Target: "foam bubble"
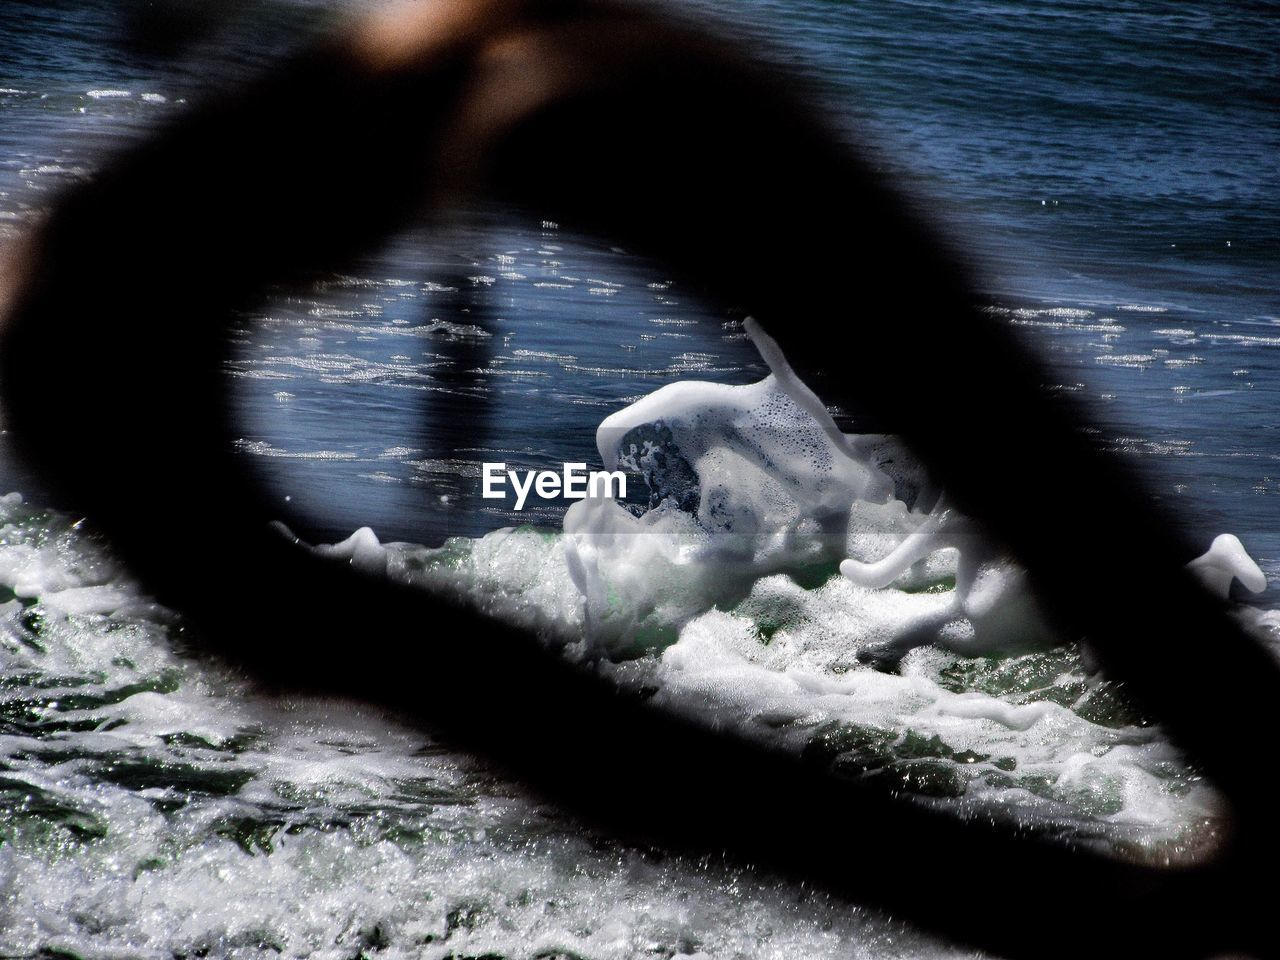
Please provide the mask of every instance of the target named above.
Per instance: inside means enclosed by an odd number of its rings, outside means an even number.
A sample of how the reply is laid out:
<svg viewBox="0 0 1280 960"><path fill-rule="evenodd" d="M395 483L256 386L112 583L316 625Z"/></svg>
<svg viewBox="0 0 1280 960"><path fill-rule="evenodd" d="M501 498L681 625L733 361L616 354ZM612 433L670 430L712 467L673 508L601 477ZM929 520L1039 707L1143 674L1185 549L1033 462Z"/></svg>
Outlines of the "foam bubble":
<svg viewBox="0 0 1280 960"><path fill-rule="evenodd" d="M80 525L7 496L0 504L0 663L6 725L0 733L0 864L9 890L0 929L12 949L97 955L302 955L343 958L374 950L402 956L574 954L608 959L639 955L954 956L932 942L754 873L616 847L391 718L350 703L264 696L221 668L190 657L182 620L152 602ZM569 509L563 532L512 528L436 548L381 542L370 528L316 551L336 562L454 595L537 632L565 657L592 657L614 683L648 690L656 703L784 749L839 776L863 778L970 817L999 818L1103 847L1134 846L1160 858L1189 858L1214 844L1220 801L1118 687L1093 672L1078 645L1047 647L1020 572L955 511L891 438L845 436L757 327L746 325L774 373L752 385L679 384L656 392L606 419L597 437L603 462L643 474L652 497L646 506L585 499ZM1221 536L1191 569L1224 595L1233 580L1259 590L1267 580L1235 537ZM1280 646L1280 612L1241 609L1240 618Z"/></svg>
<svg viewBox="0 0 1280 960"><path fill-rule="evenodd" d="M1074 644L1055 646L1020 568L990 545L977 526L954 510L893 438L845 436L757 325L745 325L773 372L763 382L741 386L686 382L666 386L605 419L596 437L603 464L641 474L651 495L647 507L596 498L572 505L559 535L527 529L498 531L476 541L453 540L442 550L387 544L389 574L472 601L491 613L536 630L570 657L594 656L617 682L648 688L668 708L792 749L845 775L886 779L895 788L980 816L999 816L1106 844L1137 842L1172 856L1200 849L1214 837L1217 802L1150 721L1127 705L1120 688L1094 673L1086 651ZM1190 568L1221 593L1237 578L1250 590L1265 586L1265 578L1235 537L1223 536ZM1280 617L1241 610L1239 615L1261 633L1280 634Z"/></svg>
<svg viewBox="0 0 1280 960"><path fill-rule="evenodd" d="M344 960L359 954L432 958L450 955L575 956L620 960L640 955L887 956L953 957L959 954L858 910L810 896L801 888L713 862L661 857L619 846L529 799L466 756L453 754L378 712L346 702L264 696L227 671L184 654L182 622L144 596L104 549L67 518L28 507L14 494L0 499L0 566L5 584L28 583L30 596L0 602L0 675L5 723L0 732L0 872L6 880L0 935L9 952L93 957L300 956ZM474 546L481 561L525 570L557 554L553 539L525 531ZM325 551L339 563L375 556L404 564L413 551L383 548L369 530Z"/></svg>

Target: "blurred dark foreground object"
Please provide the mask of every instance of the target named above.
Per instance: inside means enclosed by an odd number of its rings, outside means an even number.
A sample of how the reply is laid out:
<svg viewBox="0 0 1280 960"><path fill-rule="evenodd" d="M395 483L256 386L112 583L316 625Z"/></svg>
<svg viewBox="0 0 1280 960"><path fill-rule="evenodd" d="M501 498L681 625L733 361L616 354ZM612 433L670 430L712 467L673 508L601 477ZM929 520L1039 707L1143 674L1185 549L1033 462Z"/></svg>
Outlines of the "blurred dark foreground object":
<svg viewBox="0 0 1280 960"><path fill-rule="evenodd" d="M1278 667L1181 568L1194 551L1174 539L1132 478L1086 443L1079 411L1039 389L1047 379L1006 330L978 311L958 269L865 164L750 56L651 8L624 3L461 1L417 4L363 21L242 89L204 103L67 195L7 260L0 289L0 364L8 422L61 498L88 513L160 599L188 614L212 650L275 688L360 697L414 717L459 747L486 755L537 792L626 841L719 856L796 877L972 946L1019 958L1077 957L1088 952L1195 958L1233 950L1272 955L1267 887L1253 880L1277 860L1268 705L1280 703ZM223 367L228 319L276 284L335 269L407 222L441 213L478 192L654 256L705 296L754 314L825 402L872 409L920 453L961 509L982 519L1032 573L1045 606L1073 635L1086 635L1102 663L1232 800L1230 833L1214 862L1166 867L1126 862L989 824L959 821L864 783L838 781L788 758L658 711L547 653L533 637L482 614L318 559L267 528L281 511L266 504L234 456ZM867 316L847 317L848 290L832 277L857 285ZM1066 903L1078 904L1080 923L1060 925ZM346 656L351 648L380 647L381 655ZM907 288L913 305L894 327Z"/></svg>

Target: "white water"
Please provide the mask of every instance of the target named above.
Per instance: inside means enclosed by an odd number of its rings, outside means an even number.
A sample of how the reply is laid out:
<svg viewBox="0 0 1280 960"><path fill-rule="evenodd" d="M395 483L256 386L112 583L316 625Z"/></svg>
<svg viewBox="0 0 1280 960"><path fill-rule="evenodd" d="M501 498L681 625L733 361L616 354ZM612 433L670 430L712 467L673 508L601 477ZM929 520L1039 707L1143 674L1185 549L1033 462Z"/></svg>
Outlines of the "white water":
<svg viewBox="0 0 1280 960"><path fill-rule="evenodd" d="M234 676L191 657L179 619L148 600L104 550L68 519L26 506L12 494L0 500L0 582L16 595L0 606L0 757L0 947L5 955L170 959L175 956L325 958L470 956L631 958L637 956L757 956L948 957L957 955L858 910L790 885L721 867L619 848L551 809L537 807L470 757L447 752L377 712L345 702L270 698L252 691ZM365 535L343 552L388 556Z"/></svg>
<svg viewBox="0 0 1280 960"><path fill-rule="evenodd" d="M811 755L849 773L880 777L909 791L946 798L962 811L1066 828L1078 836L1178 852L1209 842L1215 799L1155 728L1129 708L1111 683L1091 671L1078 645L1054 646L1018 567L989 546L971 521L952 510L891 438L845 436L759 328L748 326L773 375L751 386L681 383L666 386L604 420L596 437L604 466L627 465L645 475L660 502L639 515L609 498L582 501L569 508L559 537L529 528L500 530L476 541L457 539L441 550L388 544L385 563L390 576L471 598L485 609L539 631L571 657L601 658L620 682L657 687L657 701ZM1257 593L1266 579L1235 537L1223 534L1190 568L1225 597L1234 578ZM327 551L369 566L376 542L368 530ZM1241 607L1241 616L1274 640L1276 616Z"/></svg>
<svg viewBox="0 0 1280 960"><path fill-rule="evenodd" d="M3 692L0 941L11 954L63 949L84 957L273 956L340 958L461 955L627 957L640 955L920 957L951 954L928 941L792 886L713 865L643 854L588 835L556 811L538 808L472 758L446 752L394 720L352 704L266 697L189 654L180 619L154 604L79 526L6 497L0 504L0 582L13 596L0 606ZM1050 648L1016 568L991 550L888 438L844 437L759 330L751 330L774 374L755 385L673 384L606 418L597 435L602 463L645 472L662 500L640 516L612 500L583 500L568 510L563 533L514 528L436 548L382 543L367 529L320 553L431 589L457 592L500 617L530 626L565 656L594 658L618 683L656 688L655 702L790 748L846 776L866 776L969 816L998 816L1106 846L1177 857L1213 844L1216 800L1159 733L1127 707L1112 684L1088 671L1076 646ZM1256 591L1266 581L1235 538L1221 537L1193 567L1220 592L1235 578Z"/></svg>

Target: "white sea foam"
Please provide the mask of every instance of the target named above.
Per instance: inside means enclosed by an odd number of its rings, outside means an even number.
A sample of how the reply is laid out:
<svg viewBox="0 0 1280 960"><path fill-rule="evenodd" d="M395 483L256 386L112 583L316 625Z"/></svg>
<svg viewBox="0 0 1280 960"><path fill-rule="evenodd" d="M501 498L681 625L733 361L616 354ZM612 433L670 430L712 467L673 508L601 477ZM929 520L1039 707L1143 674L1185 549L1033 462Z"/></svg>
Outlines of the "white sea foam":
<svg viewBox="0 0 1280 960"><path fill-rule="evenodd" d="M0 628L5 686L0 866L8 890L0 918L5 943L20 951L67 950L83 956L302 955L341 960L375 948L390 956L569 953L605 959L641 955L922 957L952 955L933 944L777 881L675 858L660 861L583 836L582 828L385 716L350 704L263 696L217 667L184 656L180 620L151 602L79 527L8 497L0 502ZM438 548L381 543L369 528L317 552L355 567L468 599L493 615L532 628L566 657L590 657L620 685L647 687L655 703L794 751L845 776L867 777L963 814L1064 831L1083 844L1135 843L1174 858L1212 845L1219 803L1158 730L1133 711L1115 686L1090 671L1076 645L1048 649L1017 569L990 548L889 438L845 436L759 328L746 326L774 373L756 385L674 384L638 400L604 420L596 437L604 466L628 465L648 479L655 500L639 515L612 500L583 500L569 509L563 532L513 528ZM1221 594L1235 581L1257 591L1267 580L1237 539L1223 535L1191 568ZM1276 614L1250 614L1254 627L1276 633Z"/></svg>
<svg viewBox="0 0 1280 960"><path fill-rule="evenodd" d="M539 807L465 756L453 755L380 713L344 702L262 696L222 669L183 655L179 620L147 599L102 548L67 519L29 508L14 494L0 499L0 585L23 596L0 604L0 666L6 722L0 734L5 769L0 781L0 939L9 953L166 959L178 954L244 958L281 956L344 960L360 954L433 960L460 955L571 956L624 960L640 955L787 958L798 956L957 957L961 955L850 907L809 896L802 888L711 863L656 857L597 839L555 810ZM363 531L330 551L334 556L387 554Z"/></svg>
<svg viewBox="0 0 1280 960"><path fill-rule="evenodd" d="M609 499L584 500L569 508L561 535L525 528L454 541L438 551L400 543L385 546L387 572L395 578L470 599L492 614L537 630L571 657L595 657L622 682L651 686L659 703L826 760L860 775L883 777L902 789L949 798L962 809L1038 824L1064 825L1083 838L1135 840L1177 852L1206 842L1216 806L1212 794L1180 761L1161 733L1128 707L1116 687L1092 672L1076 644L1054 647L1019 568L990 547L974 524L954 512L892 439L844 435L761 329L746 325L773 374L755 385L680 383L664 387L606 418L596 436L605 467L627 466L645 476L655 496L641 514ZM1234 580L1257 592L1267 580L1236 538L1223 535L1190 569L1224 597ZM374 547L365 532L339 549L352 559ZM1274 637L1274 616L1241 612L1262 633Z"/></svg>

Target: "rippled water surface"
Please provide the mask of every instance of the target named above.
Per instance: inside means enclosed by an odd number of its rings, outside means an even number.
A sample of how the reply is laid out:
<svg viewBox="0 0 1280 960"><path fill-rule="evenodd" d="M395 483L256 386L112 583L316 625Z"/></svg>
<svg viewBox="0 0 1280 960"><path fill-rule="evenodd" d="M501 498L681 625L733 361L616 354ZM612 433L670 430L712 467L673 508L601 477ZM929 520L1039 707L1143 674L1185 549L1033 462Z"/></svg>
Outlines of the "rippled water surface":
<svg viewBox="0 0 1280 960"><path fill-rule="evenodd" d="M1004 621L965 599L956 551L943 551L874 589L838 572L841 560L873 561L929 516L930 504L876 501L874 454L854 471L835 453L803 477L762 468L772 444L821 432L769 375L739 316L698 301L651 264L564 225L480 207L444 235L410 231L342 273L273 295L237 321L227 380L242 423L238 448L309 540L332 543L370 526L334 553L427 589L459 594L538 631L559 656L597 657L618 684L645 687L661 703L965 816L997 817L1142 858L1191 857L1215 844L1220 805L1213 791L1074 643L1046 650L1029 613ZM878 917L764 875L620 846L527 797L484 765L359 704L268 696L205 659L181 617L152 603L70 504L48 504L39 477L5 453L0 549L0 954L27 957L623 957L965 956ZM1274 441L1280 365L1280 209L1277 11L1258 4L886 2L735 0L731 26L804 74L840 128L869 147L978 271L982 305L1044 354L1055 383L1089 405L1100 443L1141 461L1154 494L1206 548L1217 533L1234 532L1268 577L1280 572L1280 454ZM65 186L89 178L102 157L201 101L209 76L242 77L334 16L332 4L245 6L187 62L144 58L123 46L114 4L61 2L0 7L0 234L11 235ZM636 454L632 511L599 504L568 518L562 501L537 501L525 512L478 497L481 461L535 469L611 455L596 427L659 404L667 431ZM898 318L864 318L854 263L847 276L795 278L844 286L851 321L895 322L912 350L910 290ZM840 518L840 537L753 541L743 518L767 517L816 532ZM1017 456L1017 438L988 437L956 407L940 411L996 455ZM1249 597L1245 616L1269 636L1275 592ZM1019 604L1017 571L995 562L984 575ZM646 512L645 465L669 501ZM175 531L175 550L199 550L202 531ZM378 638L352 638L351 658L371 656ZM694 380L741 388L729 393L670 386Z"/></svg>

